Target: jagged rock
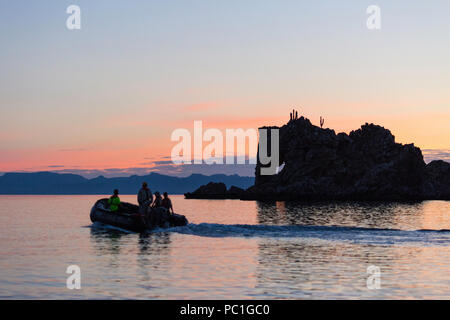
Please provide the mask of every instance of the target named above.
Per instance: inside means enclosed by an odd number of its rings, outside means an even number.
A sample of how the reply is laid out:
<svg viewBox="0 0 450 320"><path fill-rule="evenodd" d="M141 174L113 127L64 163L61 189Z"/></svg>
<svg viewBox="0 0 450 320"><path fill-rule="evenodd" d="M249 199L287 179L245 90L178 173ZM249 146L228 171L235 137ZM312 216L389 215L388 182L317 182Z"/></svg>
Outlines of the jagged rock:
<svg viewBox="0 0 450 320"><path fill-rule="evenodd" d="M423 190L424 198L433 199L450 199L450 163L445 162L441 160L437 160L429 163L426 167L426 176Z"/></svg>
<svg viewBox="0 0 450 320"><path fill-rule="evenodd" d="M359 200L408 200L449 197L449 164L442 161L426 166L420 149L411 144L403 145L395 142L395 138L390 131L380 126L367 123L357 130L353 131L348 135L344 133L335 134L334 130L325 129L312 125L308 119L302 117L288 123L280 128L280 163L285 165L283 170L276 175L264 176L260 174L261 163L257 163L256 170L255 185L246 190L243 199L307 199L330 200L336 199Z"/></svg>
<svg viewBox="0 0 450 320"><path fill-rule="evenodd" d="M234 196L236 198L240 198L244 192L245 190L235 186L231 186L227 193L230 196Z"/></svg>
<svg viewBox="0 0 450 320"><path fill-rule="evenodd" d="M186 194L186 198L234 198L264 200L401 200L450 199L450 163L435 160L426 166L421 150L412 144L403 145L395 142L395 138L389 130L377 125L367 123L349 134L343 133L336 134L334 130L317 127L304 117L297 119L291 115L291 120L283 127L262 127L266 129L279 128L279 148L280 164L284 165L280 173L273 175L261 175L260 170L262 166L258 159L255 171L255 185L245 190L227 191L224 184L209 184L201 187L193 193ZM268 144L270 149L270 134Z"/></svg>
<svg viewBox="0 0 450 320"><path fill-rule="evenodd" d="M193 192L184 194L186 199L237 199L241 198L245 190L235 186L231 186L228 191L224 183L219 183L211 182L206 185L203 185Z"/></svg>

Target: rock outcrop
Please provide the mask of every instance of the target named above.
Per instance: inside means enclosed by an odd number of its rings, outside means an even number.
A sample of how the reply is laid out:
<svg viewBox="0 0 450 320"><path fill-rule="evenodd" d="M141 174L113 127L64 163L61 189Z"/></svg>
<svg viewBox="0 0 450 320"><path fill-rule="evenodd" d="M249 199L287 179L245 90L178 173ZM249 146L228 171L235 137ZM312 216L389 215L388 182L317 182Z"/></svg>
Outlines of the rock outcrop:
<svg viewBox="0 0 450 320"><path fill-rule="evenodd" d="M244 189L235 186L231 186L229 191L224 183L217 183L211 182L206 185L203 185L193 192L184 194L186 199L240 199L244 193Z"/></svg>
<svg viewBox="0 0 450 320"><path fill-rule="evenodd" d="M388 129L372 124L366 124L349 134L343 133L336 134L334 130L321 128L313 125L304 117L296 118L291 116L291 120L283 127L263 127L267 129L279 128L279 156L282 169L277 175L261 175L262 164L258 160L255 171L255 184L240 194L240 199L275 200L405 200L450 199L450 164L443 161L434 161L426 165L421 150L412 144L403 145L395 142L395 138ZM224 185L209 184L188 195L200 195L204 198L227 198L229 192Z"/></svg>
<svg viewBox="0 0 450 320"><path fill-rule="evenodd" d="M395 142L395 138L390 131L380 126L366 123L359 129L348 134L342 133L336 134L333 130L325 129L312 125L308 119L302 117L279 128L280 162L284 167L278 174L266 176L260 174L261 163L257 162L255 184L246 191L244 199L308 199L331 200L335 199L352 200L401 200L438 199L450 198L448 164L442 161L425 164L421 150L412 144L403 145Z"/></svg>
<svg viewBox="0 0 450 320"><path fill-rule="evenodd" d="M426 167L426 176L423 191L423 199L443 199L450 200L450 163L441 160L437 160L429 163Z"/></svg>

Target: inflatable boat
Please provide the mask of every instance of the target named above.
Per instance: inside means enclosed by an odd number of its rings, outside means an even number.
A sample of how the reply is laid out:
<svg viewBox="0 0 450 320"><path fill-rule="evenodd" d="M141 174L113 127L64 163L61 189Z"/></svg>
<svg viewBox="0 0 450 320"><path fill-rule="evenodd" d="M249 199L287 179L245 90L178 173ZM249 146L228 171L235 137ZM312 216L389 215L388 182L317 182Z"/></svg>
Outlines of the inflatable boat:
<svg viewBox="0 0 450 320"><path fill-rule="evenodd" d="M151 209L151 213L152 219L145 219L139 215L139 206L125 202L121 203L118 211L112 212L108 209L108 199L100 199L93 206L90 213L90 218L92 222L98 222L131 231L138 232L143 232L157 228L166 228L178 226L184 226L188 224L188 221L185 216L177 214L171 214L164 208Z"/></svg>

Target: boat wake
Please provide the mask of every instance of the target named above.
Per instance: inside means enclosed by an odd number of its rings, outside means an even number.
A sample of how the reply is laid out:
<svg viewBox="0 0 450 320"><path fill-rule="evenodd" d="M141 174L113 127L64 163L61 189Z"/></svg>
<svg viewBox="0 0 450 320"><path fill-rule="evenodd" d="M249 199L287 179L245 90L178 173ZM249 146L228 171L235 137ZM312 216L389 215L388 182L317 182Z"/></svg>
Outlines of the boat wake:
<svg viewBox="0 0 450 320"><path fill-rule="evenodd" d="M241 224L231 225L207 223L194 224L192 223L186 226L156 229L147 232L154 234L157 233L176 233L201 237L220 238L232 237L237 238L264 238L292 240L312 239L328 241L337 241L363 244L384 245L390 245L415 244L423 246L450 246L450 230L445 229L437 230L422 229L418 230L411 230L389 229L336 226L316 226L294 225L247 225ZM98 228L108 231L131 233L136 233L124 229L95 222L91 227Z"/></svg>
<svg viewBox="0 0 450 320"><path fill-rule="evenodd" d="M316 226L294 225L228 225L220 224L203 223L199 224L190 224L186 226L155 230L152 232L170 232L195 236L221 238L226 237L267 238L289 238L293 239L302 238L309 238L333 241L346 241L366 244L389 245L415 243L421 243L421 245L439 245L450 246L450 230L410 230L388 229L366 228L338 226Z"/></svg>

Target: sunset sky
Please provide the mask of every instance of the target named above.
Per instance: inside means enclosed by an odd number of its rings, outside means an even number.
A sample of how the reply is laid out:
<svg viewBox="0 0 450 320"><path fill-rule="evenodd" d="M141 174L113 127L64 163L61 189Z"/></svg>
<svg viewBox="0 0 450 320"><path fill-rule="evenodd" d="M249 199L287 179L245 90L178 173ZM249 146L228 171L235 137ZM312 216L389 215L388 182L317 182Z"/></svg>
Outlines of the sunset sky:
<svg viewBox="0 0 450 320"><path fill-rule="evenodd" d="M86 0L56 1L0 0L0 109L0 172L46 170L81 173L87 176L99 173L110 175L143 174L151 170L171 174L187 174L180 168L174 170L168 158L175 143L170 140L171 132L178 128L193 129L193 120L202 120L205 128L257 128L263 125L281 125L289 120L289 112L294 106L317 126L321 115L325 118L325 127L346 132L359 128L366 121L388 127L400 143L416 143L428 157L450 159L450 4L449 0L421 1L376 1L381 9L381 30L368 30L366 9L373 1L298 1L225 0L127 1ZM71 3L81 7L81 30L68 30L66 9ZM191 167L187 170L212 174L216 168ZM252 170L230 167L225 172L246 174Z"/></svg>

